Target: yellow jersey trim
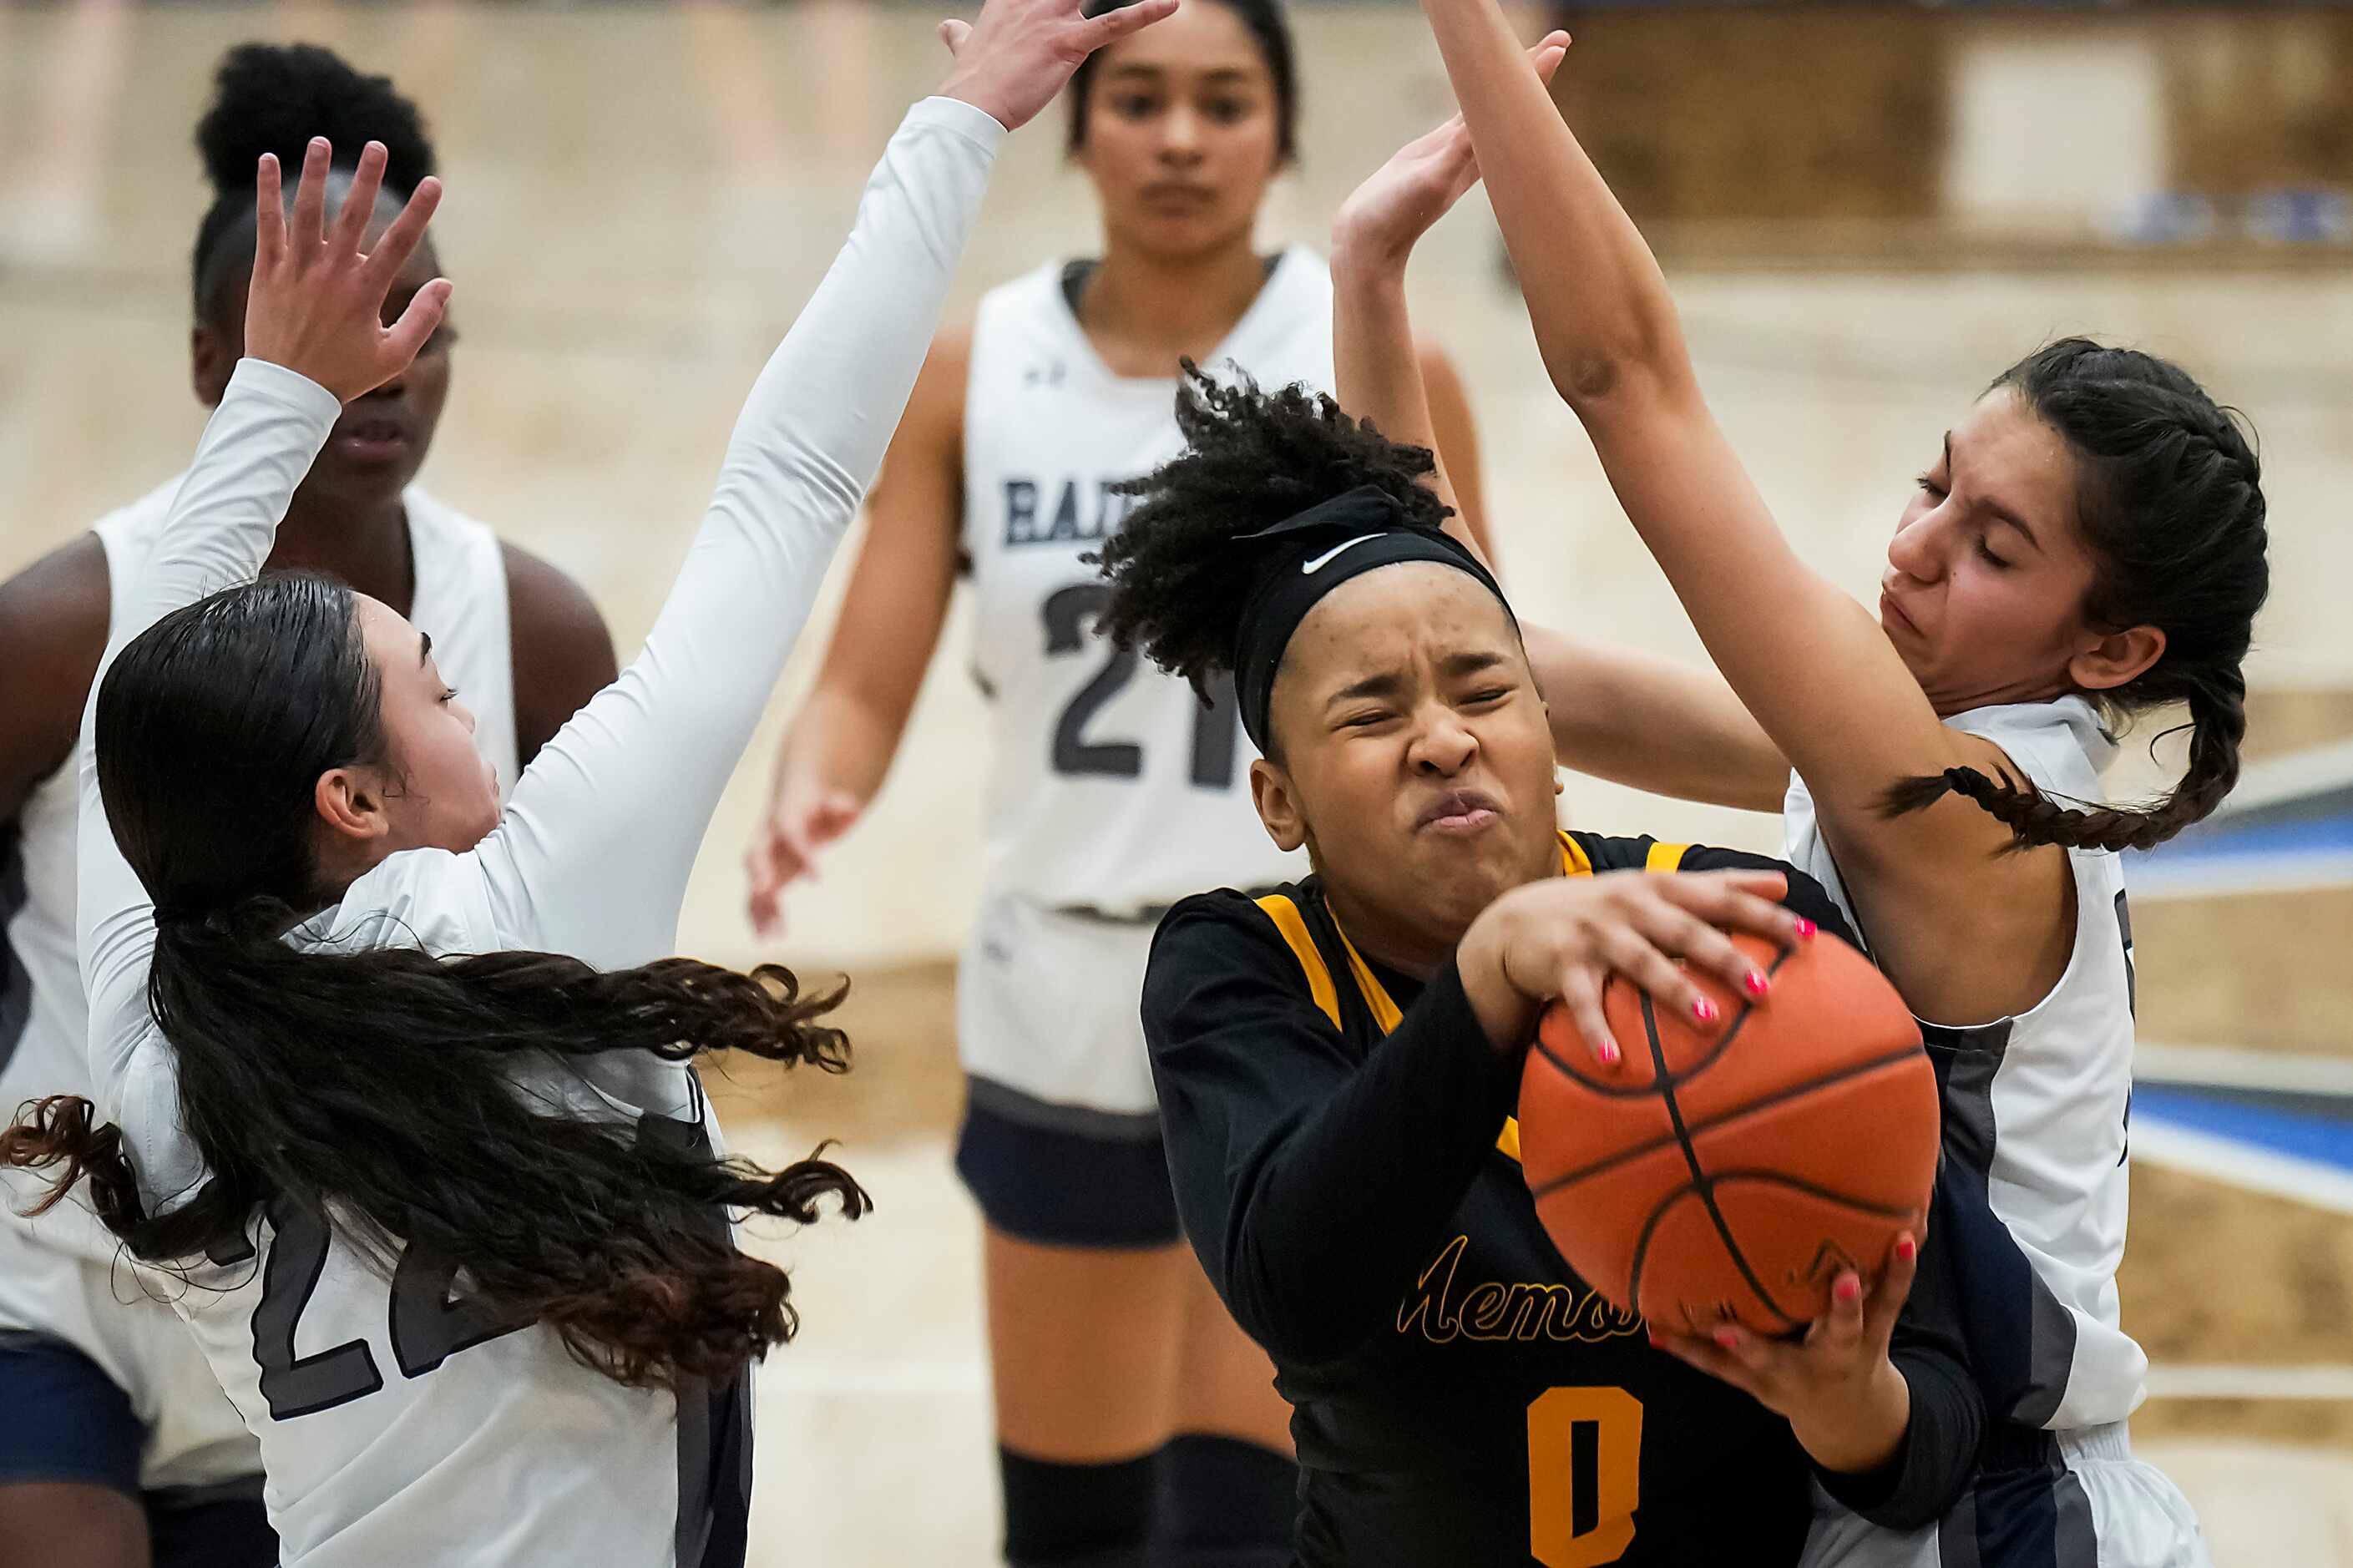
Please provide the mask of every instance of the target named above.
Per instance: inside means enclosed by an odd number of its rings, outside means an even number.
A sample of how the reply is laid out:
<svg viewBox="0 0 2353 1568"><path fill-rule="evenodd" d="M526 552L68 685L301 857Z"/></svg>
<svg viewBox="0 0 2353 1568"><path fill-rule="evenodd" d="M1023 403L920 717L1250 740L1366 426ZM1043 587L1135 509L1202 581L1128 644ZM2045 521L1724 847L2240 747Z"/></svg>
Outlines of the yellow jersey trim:
<svg viewBox="0 0 2353 1568"><path fill-rule="evenodd" d="M1273 893L1254 901L1278 929L1298 962L1310 986L1312 999L1337 1030L1343 1028L1335 990L1329 970L1314 941L1295 903L1286 895Z"/></svg>
<svg viewBox="0 0 2353 1568"><path fill-rule="evenodd" d="M1645 869L1651 872L1669 872L1678 869L1683 859L1692 847L1689 844L1653 843L1647 853Z"/></svg>

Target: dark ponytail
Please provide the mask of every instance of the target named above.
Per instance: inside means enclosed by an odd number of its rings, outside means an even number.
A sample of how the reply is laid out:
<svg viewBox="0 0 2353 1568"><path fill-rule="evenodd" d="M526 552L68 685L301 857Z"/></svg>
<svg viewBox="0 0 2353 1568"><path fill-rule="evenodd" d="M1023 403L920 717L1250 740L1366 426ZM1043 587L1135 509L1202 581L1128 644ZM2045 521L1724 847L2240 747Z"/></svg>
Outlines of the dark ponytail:
<svg viewBox="0 0 2353 1568"><path fill-rule="evenodd" d="M2155 356L2072 337L2048 345L2007 371L1989 390L2010 389L2066 440L2083 469L2079 502L2083 538L2096 569L2083 608L2089 625L2106 632L2149 625L2166 634L2165 651L2148 669L2116 689L2088 693L2113 718L2171 704L2186 704L2191 737L2186 771L2168 798L2144 808L2063 806L2021 781L1963 767L1902 782L1889 791L1883 806L1892 816L1920 810L1950 792L1966 795L2012 829L2014 849L2044 845L2109 849L2150 848L2210 814L2236 784L2245 726L2243 661L2252 643L2253 623L2268 593L2266 515L2258 455L2237 420L2179 367Z"/></svg>
<svg viewBox="0 0 2353 1568"><path fill-rule="evenodd" d="M353 168L369 140L384 142L388 154L383 190L394 211L436 167L436 155L418 107L396 90L388 77L361 73L332 51L316 46L249 43L228 49L216 69L214 99L196 128L195 141L215 197L198 226L190 264L195 307L198 318L208 318L222 283L252 260L255 170L261 154L273 152L288 172L288 191L311 137L325 136L332 142L339 168Z"/></svg>
<svg viewBox="0 0 2353 1568"><path fill-rule="evenodd" d="M1186 449L1148 476L1113 487L1117 492L1142 498L1095 556L1113 593L1097 627L1124 649L1136 650L1206 693L1208 679L1229 668L1239 621L1253 584L1229 542L1361 486L1374 485L1399 500L1408 522L1435 529L1451 513L1421 479L1435 470L1430 448L1397 445L1345 412L1333 398L1299 384L1265 393L1246 376L1214 379L1186 359L1175 412Z"/></svg>
<svg viewBox="0 0 2353 1568"><path fill-rule="evenodd" d="M383 758L376 694L348 589L299 575L237 587L166 618L126 647L101 686L95 735L107 810L120 845L160 910L148 1000L175 1063L180 1119L206 1167L203 1187L147 1206L117 1132L73 1096L46 1100L0 1139L0 1164L64 1168L49 1202L86 1179L99 1216L142 1260L178 1265L241 1237L257 1211L284 1205L323 1219L387 1274L405 1248L459 1268L468 1291L499 1322L547 1324L583 1362L632 1386L726 1377L796 1329L783 1271L735 1250L725 1220L732 1209L809 1222L828 1194L853 1218L869 1202L845 1171L817 1157L770 1173L740 1159L717 1159L681 1123L616 1115L647 1061L731 1049L838 1073L849 1065L846 1037L820 1021L843 994L804 994L790 972L770 965L747 975L681 958L606 973L558 954L512 952L442 959L412 947L286 943L287 930L324 901L307 868L311 784L325 770Z"/></svg>

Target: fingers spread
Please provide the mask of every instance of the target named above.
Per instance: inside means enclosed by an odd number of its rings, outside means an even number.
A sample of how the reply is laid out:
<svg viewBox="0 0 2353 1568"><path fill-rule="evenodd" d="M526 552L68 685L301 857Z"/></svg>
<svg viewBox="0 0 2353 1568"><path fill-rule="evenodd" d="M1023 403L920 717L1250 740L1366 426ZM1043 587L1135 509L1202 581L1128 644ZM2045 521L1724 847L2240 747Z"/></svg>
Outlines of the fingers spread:
<svg viewBox="0 0 2353 1568"><path fill-rule="evenodd" d="M422 239L440 200L442 188L438 179L429 177L422 180L391 226L386 228L367 258L366 267L369 285L377 290L379 299L386 292ZM344 209L348 213L357 200L357 189Z"/></svg>

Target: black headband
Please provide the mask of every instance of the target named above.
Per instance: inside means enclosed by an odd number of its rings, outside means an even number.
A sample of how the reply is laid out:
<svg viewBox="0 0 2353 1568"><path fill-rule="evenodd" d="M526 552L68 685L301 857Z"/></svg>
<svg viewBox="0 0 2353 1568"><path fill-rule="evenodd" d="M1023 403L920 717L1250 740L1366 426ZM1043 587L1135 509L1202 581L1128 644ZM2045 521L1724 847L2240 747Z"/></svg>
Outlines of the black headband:
<svg viewBox="0 0 2353 1568"><path fill-rule="evenodd" d="M1240 715L1245 731L1262 753L1268 748L1269 715L1274 679L1288 643L1310 611L1326 595L1355 576L1389 564L1427 561L1461 570L1482 584L1512 615L1498 583L1468 548L1440 530L1411 522L1402 502L1369 483L1345 492L1257 532L1237 537L1236 542L1257 546L1264 552L1255 567L1260 575L1237 624L1232 659Z"/></svg>

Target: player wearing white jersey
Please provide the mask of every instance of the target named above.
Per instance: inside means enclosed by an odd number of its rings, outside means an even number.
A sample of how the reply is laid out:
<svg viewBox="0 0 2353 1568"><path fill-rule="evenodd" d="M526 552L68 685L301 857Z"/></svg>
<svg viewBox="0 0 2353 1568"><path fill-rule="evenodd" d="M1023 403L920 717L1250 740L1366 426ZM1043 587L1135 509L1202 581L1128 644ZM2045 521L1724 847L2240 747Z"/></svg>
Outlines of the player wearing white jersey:
<svg viewBox="0 0 2353 1568"><path fill-rule="evenodd" d="M0 1568L16 1563L17 1542L40 1542L41 1563L128 1568L276 1563L278 1552L260 1501L259 1452L153 1281L140 1278L81 1201L28 1218L46 1189L29 1174L0 1170L0 1401L12 1414L0 1434ZM424 491L413 479L434 437L451 374L453 333L447 324L407 373L352 405L291 501L269 563L325 572L399 609L437 637L442 668L478 716L477 744L508 784L566 717L615 674L612 648L598 614L571 580ZM77 782L66 762L96 663L181 483L175 476L0 588L0 1113L48 1094L89 1094L86 1014L74 948ZM371 134L388 143L388 185L404 193L431 171L434 154L412 104L323 49L251 45L229 52L198 137L217 191L195 247L194 379L204 401L216 404L240 343L251 254L252 164L263 149L296 153L313 131L357 147ZM395 289L403 300L434 275L427 247Z"/></svg>
<svg viewBox="0 0 2353 1568"><path fill-rule="evenodd" d="M1253 242L1262 194L1293 151L1293 44L1275 0L1219 0L1110 50L1073 79L1069 149L1101 200L1103 258L1051 262L988 293L971 325L935 342L875 492L869 529L822 675L783 742L771 815L748 855L754 923L774 929L781 891L880 790L932 655L959 568L976 591L971 671L989 703L984 894L957 971L958 1040L969 1087L956 1165L981 1208L1007 1556L1017 1564L1285 1561L1297 1499L1283 1405L1265 1355L1236 1329L1180 1238L1137 1008L1152 929L1166 907L1207 885L1265 886L1303 873L1268 840L1248 806L1249 746L1229 695L1208 701L1095 635L1106 589L1088 559L1131 502L1118 490L1182 448L1174 414L1179 359L1237 365L1267 384L1331 385L1330 280L1322 259L1301 247L1265 256ZM1442 438L1466 483L1476 469L1467 412L1459 396L1442 402ZM1431 373L1443 393L1458 383L1434 353Z"/></svg>
<svg viewBox="0 0 2353 1568"><path fill-rule="evenodd" d="M2123 1423L2143 1394L2144 1358L2118 1324L2114 1278L2124 1239L2132 1021L2130 937L2116 851L2157 842L2209 812L2237 778L2245 650L2266 585L2264 506L2254 454L2234 423L2177 366L2075 339L2049 345L2006 372L1950 432L1895 530L1877 624L1792 552L1705 406L1658 267L1522 58L1493 0L1424 0L1468 121L1451 153L1486 178L1554 383L1591 436L1621 503L1691 614L1722 678L1529 631L1564 759L1641 786L1786 814L1789 858L1833 889L1926 1031L1945 1093L1946 1153L1931 1228L1948 1239L1964 1298L1970 1361L1990 1416L1977 1479L1950 1513L1920 1531L1883 1531L1820 1498L1809 1562L1926 1568L1940 1563L2191 1568L2207 1558L2193 1514L2163 1475L2132 1458ZM2109 744L2100 721L2186 701L2193 727L2188 770L2169 799L2147 812L2093 807ZM1412 405L1400 280L1409 232L1343 290L1342 321L1359 324L1373 413ZM1669 1340L1687 1361L1768 1399L1798 1351L1726 1327L1710 1340Z"/></svg>
<svg viewBox="0 0 2353 1568"><path fill-rule="evenodd" d="M190 1276L174 1302L260 1443L287 1563L741 1563L749 1473L747 1358L792 1332L781 1271L739 1254L726 1235L731 1208L811 1219L818 1194L862 1205L845 1174L816 1161L773 1174L713 1157L709 1112L684 1057L723 1046L840 1066L841 1042L781 970L742 977L667 954L692 855L912 383L1003 133L1050 99L1087 48L1166 15L1170 0L1087 21L1073 0L1000 0L976 28L946 28L958 59L941 97L917 105L879 165L845 250L752 393L702 532L643 656L553 740L500 813L491 774L420 632L382 604L318 578L254 579L293 489L347 401L402 369L435 324L448 285L428 282L389 330L377 312L438 191L428 180L369 256L358 245L385 154L372 144L331 235L322 237L326 144L313 142L289 224L265 157L248 348L130 602L81 738L80 946L97 1102L52 1098L0 1142L7 1161L91 1177L100 1215L142 1257ZM173 779L146 765L157 753L206 758Z"/></svg>

